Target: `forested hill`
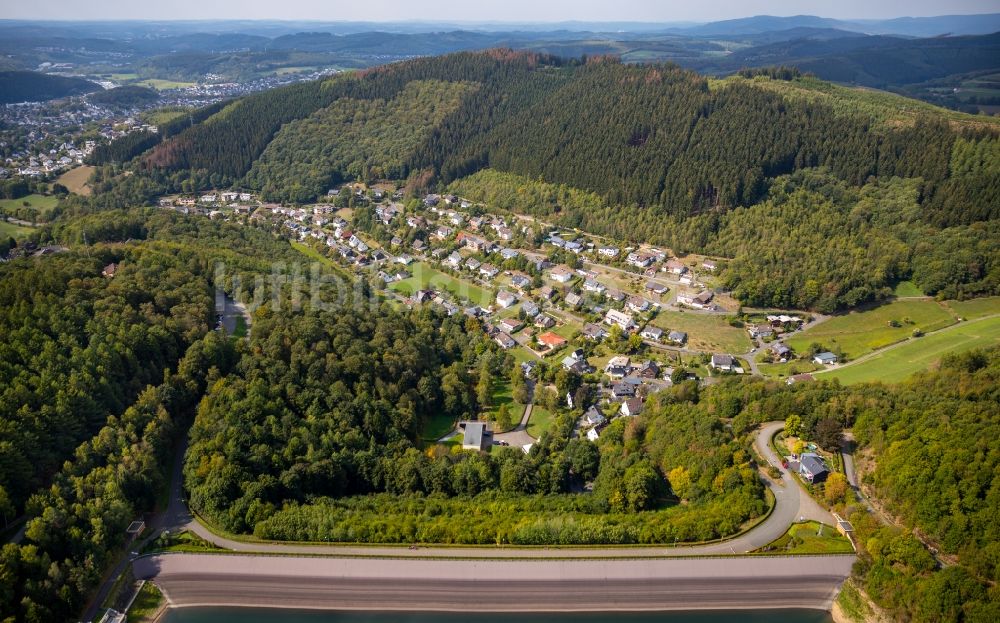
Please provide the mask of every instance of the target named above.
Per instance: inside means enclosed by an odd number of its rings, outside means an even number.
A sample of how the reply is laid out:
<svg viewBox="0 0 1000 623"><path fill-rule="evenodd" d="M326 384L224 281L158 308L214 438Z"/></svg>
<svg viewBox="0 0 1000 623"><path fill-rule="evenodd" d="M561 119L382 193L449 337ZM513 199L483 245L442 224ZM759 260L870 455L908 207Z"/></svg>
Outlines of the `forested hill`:
<svg viewBox="0 0 1000 623"><path fill-rule="evenodd" d="M886 124L866 109L838 109L836 103L792 97L752 81L711 82L696 74L668 65L636 66L605 58L584 63L529 54L497 52L463 53L402 63L321 82L301 84L245 98L153 150L143 161L148 169L165 173L189 170L207 186L242 180L276 137L286 139L267 154L272 159L316 167L309 185L275 168L269 175L252 175L248 185L267 189L275 199L303 199L318 195L348 171L324 159L321 149L302 149L296 133L316 125L291 123L309 118L337 101L393 100L413 80L476 83L480 88L466 90L459 104L430 131L422 133L397 172L403 176L431 173L431 178L444 183L489 167L597 192L610 204L648 206L679 217L721 206L749 205L764 196L766 179L807 167L824 166L849 183L859 185L872 176L921 177L928 185L928 196L948 183L953 144L962 135L978 140L997 137L996 123L914 104L919 113ZM361 178L375 176L381 171L377 152L369 167L349 172ZM980 220L957 213L936 216L942 223ZM965 203L987 203L974 194ZM901 111L908 100L894 102Z"/></svg>
<svg viewBox="0 0 1000 623"><path fill-rule="evenodd" d="M95 83L81 78L67 77L51 75L30 71L0 71L0 104L15 103L29 101L42 101L46 100L98 91L101 87Z"/></svg>
<svg viewBox="0 0 1000 623"><path fill-rule="evenodd" d="M1000 217L1000 120L962 114L892 94L837 86L786 68L745 71L724 80L710 79L672 65L626 65L613 58L569 59L502 50L419 59L252 95L200 116L191 127L103 150L104 162L136 159L133 187L148 194L236 186L259 190L265 199L302 204L322 197L331 186L349 180L405 179L410 193L446 189L498 207L497 196L518 197L502 207L627 242L665 245L677 252L705 252L733 259L723 273L726 284L747 304L834 310L889 296L896 281L913 279L930 294L962 296L1000 292L1000 268L995 223ZM787 175L813 194L786 202ZM859 198L871 193L887 195L874 209L857 210ZM587 195L586 206L557 198ZM894 203L908 207L903 212L884 208ZM547 197L533 204L523 200L531 195ZM760 253L759 241L766 239L769 253Z"/></svg>

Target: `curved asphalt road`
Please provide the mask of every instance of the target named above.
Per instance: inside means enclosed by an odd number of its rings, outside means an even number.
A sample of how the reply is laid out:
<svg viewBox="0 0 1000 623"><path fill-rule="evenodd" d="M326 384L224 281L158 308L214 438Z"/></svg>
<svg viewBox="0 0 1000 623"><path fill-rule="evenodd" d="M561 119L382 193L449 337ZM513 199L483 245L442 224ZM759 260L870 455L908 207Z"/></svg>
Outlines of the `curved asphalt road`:
<svg viewBox="0 0 1000 623"><path fill-rule="evenodd" d="M770 517L743 535L715 543L688 546L564 548L408 547L243 542L216 535L191 516L182 494L182 470L185 447L177 449L168 508L151 523L157 527L150 539L163 530L188 530L222 547L248 556L179 554L139 557L134 563L137 577L154 578L164 588L172 605L249 605L328 608L393 608L384 600L395 594L400 609L448 610L456 607L455 589L464 581L486 581L478 576L484 568L507 574L501 587L493 583L477 587L477 606L486 607L482 595L490 594L490 609L546 610L643 609L651 610L741 607L793 607L826 608L850 571L854 556L812 557L748 557L692 558L697 556L739 554L759 549L784 534L790 524L801 518L832 524L832 517L801 490L769 447L769 440L784 424L774 421L761 426L754 443L759 455L783 472L780 484L764 479L777 501ZM123 559L101 588L87 614L92 616L126 563ZM516 583L527 579L529 571L545 573L532 585L543 592L537 594ZM349 578L344 570L369 569L368 575ZM623 568L639 574L622 580ZM314 575L301 574L319 564ZM414 590L401 591L404 583ZM450 583L448 573L458 574ZM251 553L283 555L255 556Z"/></svg>
<svg viewBox="0 0 1000 623"><path fill-rule="evenodd" d="M780 460L770 449L768 440L784 426L784 422L771 422L762 426L755 439L756 450L768 462L783 472L780 484L764 479L776 500L774 511L766 520L747 532L734 538L701 545L622 547L576 547L556 548L456 546L452 547L432 546L410 549L406 546L301 544L234 540L214 533L201 523L191 517L182 497L180 460L175 466L170 503L163 526L174 531L186 529L223 548L239 552L322 555L356 557L362 556L406 558L451 557L474 558L644 558L730 554L741 554L759 549L783 535L792 523L801 519L810 519L833 525L833 517L807 495L786 471L782 469Z"/></svg>

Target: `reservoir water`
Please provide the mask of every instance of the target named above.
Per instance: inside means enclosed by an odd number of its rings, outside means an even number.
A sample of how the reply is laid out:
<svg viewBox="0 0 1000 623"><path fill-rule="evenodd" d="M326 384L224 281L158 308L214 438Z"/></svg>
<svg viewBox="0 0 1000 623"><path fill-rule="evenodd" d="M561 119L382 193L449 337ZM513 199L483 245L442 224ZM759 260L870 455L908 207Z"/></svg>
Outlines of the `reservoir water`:
<svg viewBox="0 0 1000 623"><path fill-rule="evenodd" d="M352 612L309 611L277 609L200 607L168 610L159 623L463 623L467 622L482 623L731 623L833 623L829 612L815 610L746 610L640 613L482 613L475 612L463 613Z"/></svg>

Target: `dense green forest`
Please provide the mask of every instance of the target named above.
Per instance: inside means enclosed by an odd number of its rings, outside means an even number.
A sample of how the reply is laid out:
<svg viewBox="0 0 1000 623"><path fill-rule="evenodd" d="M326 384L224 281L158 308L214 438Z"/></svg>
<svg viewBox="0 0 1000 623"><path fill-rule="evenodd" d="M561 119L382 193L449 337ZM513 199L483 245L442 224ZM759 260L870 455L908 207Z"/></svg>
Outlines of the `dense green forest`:
<svg viewBox="0 0 1000 623"><path fill-rule="evenodd" d="M265 199L301 203L325 194L327 189L345 181L361 180L402 179L408 175L404 166L417 146L422 143L433 128L458 107L462 99L475 89L475 85L463 82L413 81L391 100L362 100L343 98L303 120L296 120L284 126L254 164L246 178L246 186L260 189Z"/></svg>
<svg viewBox="0 0 1000 623"><path fill-rule="evenodd" d="M643 420L620 421L606 431L599 446L571 437L574 418L562 417L555 431L545 434L528 456L519 449L497 448L488 455L451 451L444 444L422 449L417 442L427 417L471 417L479 408L470 367L496 374L513 364L473 327L423 311L403 315L384 307L374 316L348 309L290 317L257 316L251 348L255 356L242 358L237 373L213 387L198 411L185 471L192 507L231 531L252 531L265 538L375 542L438 541L454 543L645 543L709 539L732 533L765 510L762 487L744 444L723 427L716 416L691 401L693 385L659 397ZM587 480L595 480L593 495L566 495ZM493 512L481 507L489 499L503 504ZM678 507L678 495L690 504ZM480 519L470 526L470 514Z"/></svg>
<svg viewBox="0 0 1000 623"><path fill-rule="evenodd" d="M76 446L92 436L111 415L119 415L148 384L158 381L167 367L173 367L188 346L208 330L212 301L204 278L160 249L145 247L104 250L92 257L70 254L45 260L44 265L32 260L15 261L0 267L0 329L6 337L0 345L0 439L0 489L5 489L17 509L69 457ZM120 269L112 280L101 275L102 267L112 261L119 262Z"/></svg>
<svg viewBox="0 0 1000 623"><path fill-rule="evenodd" d="M722 213L716 212L680 219L639 208L622 220L620 208L606 206L598 195L566 186L534 181L522 176L485 170L450 184L448 190L502 209L531 215L564 226L605 235L634 244L645 242L664 245L679 253L701 251L732 259L720 275L743 303L768 306L816 309L825 313L890 296L896 282L912 278L928 294L955 299L1000 292L1000 226L996 220L939 228L923 221L926 211L920 204L921 181L901 178L873 179L861 187L852 187L824 170L806 170L769 180L768 193L762 202ZM974 162L993 163L1000 158L982 156Z"/></svg>
<svg viewBox="0 0 1000 623"><path fill-rule="evenodd" d="M0 104L15 103L30 101L40 101L88 93L101 90L98 84L82 78L57 76L31 71L0 71Z"/></svg>

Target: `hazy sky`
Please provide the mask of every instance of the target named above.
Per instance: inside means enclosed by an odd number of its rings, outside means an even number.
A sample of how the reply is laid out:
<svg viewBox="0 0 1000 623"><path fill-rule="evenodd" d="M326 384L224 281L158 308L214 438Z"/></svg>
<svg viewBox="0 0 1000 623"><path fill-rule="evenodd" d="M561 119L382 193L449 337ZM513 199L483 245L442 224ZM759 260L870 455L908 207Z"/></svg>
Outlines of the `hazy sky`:
<svg viewBox="0 0 1000 623"><path fill-rule="evenodd" d="M234 0L44 0L40 1L0 0L0 18L59 19L246 19L397 21L405 20L490 21L537 22L542 21L709 21L762 14L777 15L809 14L838 18L876 18L1000 12L1000 0L647 0Z"/></svg>

